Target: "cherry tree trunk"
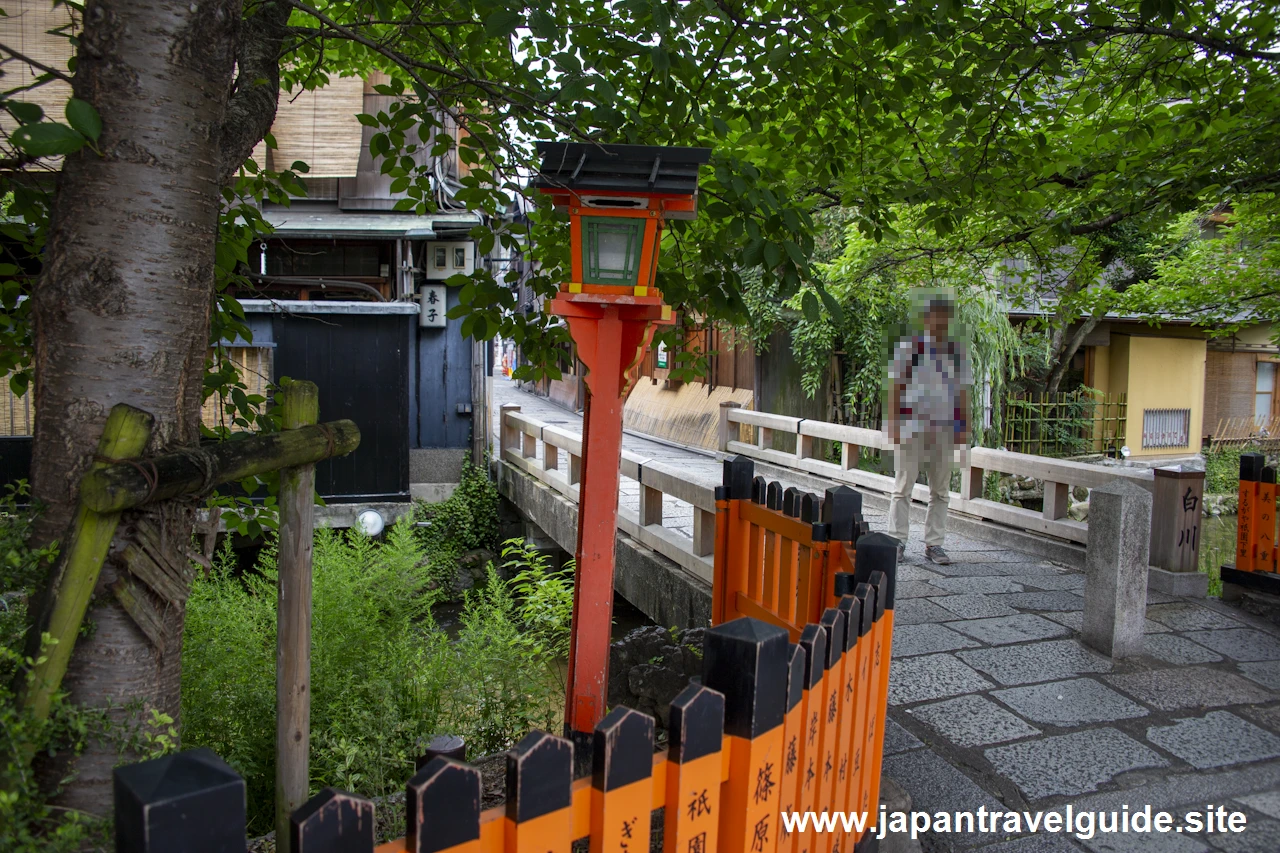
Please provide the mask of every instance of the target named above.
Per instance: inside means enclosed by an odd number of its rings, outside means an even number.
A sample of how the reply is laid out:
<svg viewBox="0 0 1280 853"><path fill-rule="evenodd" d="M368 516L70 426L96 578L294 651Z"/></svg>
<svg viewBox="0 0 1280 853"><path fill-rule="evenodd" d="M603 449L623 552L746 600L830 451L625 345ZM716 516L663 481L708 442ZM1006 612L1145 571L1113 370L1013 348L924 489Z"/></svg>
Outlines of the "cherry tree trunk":
<svg viewBox="0 0 1280 853"><path fill-rule="evenodd" d="M109 409L121 401L153 414L156 425L144 456L197 441L220 202L219 128L227 109L241 9L239 0L88 0L73 95L94 105L104 120L97 153L86 149L67 158L59 176L43 270L33 296L35 326L33 495L46 506L35 536L40 542L63 538L77 502L78 482L92 459ZM153 708L178 719L183 595L165 597L135 583L126 594L119 587L131 583L122 556L140 548L173 571L185 572L195 505L170 502L126 515L98 583L64 683L75 703L110 707L116 723L144 722ZM110 809L112 768L120 762L119 742L95 741L73 767L45 768L45 772L76 772L59 804L101 815ZM36 625L49 602L36 602Z"/></svg>

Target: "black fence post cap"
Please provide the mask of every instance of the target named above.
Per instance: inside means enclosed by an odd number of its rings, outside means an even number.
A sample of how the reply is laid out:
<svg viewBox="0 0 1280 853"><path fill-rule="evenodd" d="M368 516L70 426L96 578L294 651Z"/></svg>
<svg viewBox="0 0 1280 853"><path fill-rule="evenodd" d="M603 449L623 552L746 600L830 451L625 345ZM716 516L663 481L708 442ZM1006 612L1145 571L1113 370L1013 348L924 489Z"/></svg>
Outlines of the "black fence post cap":
<svg viewBox="0 0 1280 853"><path fill-rule="evenodd" d="M290 815L291 853L373 853L375 845L375 807L372 801L332 788L326 788Z"/></svg>
<svg viewBox="0 0 1280 853"><path fill-rule="evenodd" d="M244 780L212 751L206 748L199 748L116 768L113 772L116 853L244 853L246 832L246 788Z"/></svg>

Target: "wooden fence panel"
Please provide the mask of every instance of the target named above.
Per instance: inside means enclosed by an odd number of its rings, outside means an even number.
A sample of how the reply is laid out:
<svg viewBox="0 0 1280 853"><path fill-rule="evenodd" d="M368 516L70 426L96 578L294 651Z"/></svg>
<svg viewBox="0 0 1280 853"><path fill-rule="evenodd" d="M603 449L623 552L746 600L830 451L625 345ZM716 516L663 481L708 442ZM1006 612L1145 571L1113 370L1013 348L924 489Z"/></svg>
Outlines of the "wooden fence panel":
<svg viewBox="0 0 1280 853"><path fill-rule="evenodd" d="M373 853L376 839L375 807L372 801L332 788L326 788L290 815L290 847L284 853Z"/></svg>
<svg viewBox="0 0 1280 853"><path fill-rule="evenodd" d="M649 716L625 707L615 707L595 729L593 748L593 774L591 804L591 850L616 851L620 853L648 853L650 837L650 815L653 799L654 719Z"/></svg>
<svg viewBox="0 0 1280 853"><path fill-rule="evenodd" d="M845 634L845 614L835 608L828 608L823 614L820 624L827 633L827 652L823 685L824 692L823 703L820 707L821 721L821 748L819 753L821 761L819 799L819 812L828 813L834 809L838 768L843 746L840 741L840 692L843 681L843 674ZM815 851L829 851L835 836L831 832L819 837Z"/></svg>
<svg viewBox="0 0 1280 853"><path fill-rule="evenodd" d="M816 811L819 804L818 795L820 787L818 783L820 742L819 737L820 729L823 679L825 672L827 633L821 626L810 623L802 631L799 644L805 653L802 689L803 722L799 754L799 794L796 807L799 812ZM812 850L816 834L811 826L796 835L792 848L795 853Z"/></svg>
<svg viewBox="0 0 1280 853"><path fill-rule="evenodd" d="M707 853L718 850L719 824L721 807L722 757L725 699L719 692L691 683L671 704L670 725L665 797L663 849L668 853Z"/></svg>
<svg viewBox="0 0 1280 853"><path fill-rule="evenodd" d="M719 830L721 850L733 853L774 853L778 846L780 787L788 668L788 635L785 629L756 620L739 619L710 628L706 635L703 668L703 684L725 696L725 738L729 756L729 777L723 788Z"/></svg>
<svg viewBox="0 0 1280 853"><path fill-rule="evenodd" d="M571 808L574 804L573 791L573 744L567 739L536 731L527 734L508 755L506 773L507 795L505 829L505 853L569 853L574 835Z"/></svg>
<svg viewBox="0 0 1280 853"><path fill-rule="evenodd" d="M480 838L482 777L479 770L450 758L435 757L407 783L405 802L407 825L404 849L410 853L481 853Z"/></svg>
<svg viewBox="0 0 1280 853"><path fill-rule="evenodd" d="M805 700L807 650L802 646L794 643L789 645L789 655L784 722L784 743L780 812L794 812L800 808L803 777L802 753L805 724ZM779 850L791 850L794 845L794 835L781 825L779 831Z"/></svg>

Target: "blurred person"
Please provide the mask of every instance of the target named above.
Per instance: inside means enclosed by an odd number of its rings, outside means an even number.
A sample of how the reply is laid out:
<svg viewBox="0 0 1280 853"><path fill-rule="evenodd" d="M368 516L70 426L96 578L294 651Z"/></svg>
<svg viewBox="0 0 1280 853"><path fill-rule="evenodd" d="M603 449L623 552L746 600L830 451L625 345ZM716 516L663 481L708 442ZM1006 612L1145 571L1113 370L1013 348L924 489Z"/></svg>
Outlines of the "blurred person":
<svg viewBox="0 0 1280 853"><path fill-rule="evenodd" d="M946 292L913 297L921 330L902 338L895 347L890 363L886 431L894 452L895 482L889 509L889 532L898 542L898 557L902 560L908 539L912 488L923 468L930 491L924 537L926 559L942 566L952 563L944 548L951 478L957 449L968 447L969 392L973 382L969 351L963 340L952 332L955 299Z"/></svg>

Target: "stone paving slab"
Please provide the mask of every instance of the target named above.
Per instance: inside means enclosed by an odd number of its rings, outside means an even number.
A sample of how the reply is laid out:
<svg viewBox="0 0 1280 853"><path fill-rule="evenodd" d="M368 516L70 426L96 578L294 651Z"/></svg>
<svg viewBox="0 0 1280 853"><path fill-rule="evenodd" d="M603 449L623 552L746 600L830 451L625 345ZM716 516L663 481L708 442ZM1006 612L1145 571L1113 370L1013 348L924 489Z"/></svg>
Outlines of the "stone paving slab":
<svg viewBox="0 0 1280 853"><path fill-rule="evenodd" d="M893 755L923 747L925 745L921 741L891 718L887 718L885 722L885 731L883 751L886 756Z"/></svg>
<svg viewBox="0 0 1280 853"><path fill-rule="evenodd" d="M1170 664L1183 665L1213 663L1223 660L1220 655L1184 637L1171 633L1158 633L1144 636L1144 653Z"/></svg>
<svg viewBox="0 0 1280 853"><path fill-rule="evenodd" d="M1241 622L1208 608L1187 602L1151 605L1147 609L1147 617L1177 631L1184 631L1239 628L1244 627Z"/></svg>
<svg viewBox="0 0 1280 853"><path fill-rule="evenodd" d="M944 577L944 576L919 566L904 563L899 565L897 579L901 583L916 581L932 582Z"/></svg>
<svg viewBox="0 0 1280 853"><path fill-rule="evenodd" d="M1237 664L1240 672L1246 677L1274 691L1280 691L1280 661L1263 661Z"/></svg>
<svg viewBox="0 0 1280 853"><path fill-rule="evenodd" d="M1186 636L1196 642L1235 660L1248 662L1270 660L1280 660L1280 640L1270 634L1251 628L1240 628L1228 630L1212 630L1187 632Z"/></svg>
<svg viewBox="0 0 1280 853"><path fill-rule="evenodd" d="M1057 575L1035 575L1026 579L1026 585L1030 588L1034 588L1045 591L1066 590L1081 592L1085 584L1085 575L1081 573L1065 573Z"/></svg>
<svg viewBox="0 0 1280 853"><path fill-rule="evenodd" d="M1276 694L1238 675L1207 667L1195 666L1105 676L1107 682L1131 696L1160 710L1173 711L1201 707L1213 708L1229 705L1266 702L1278 698Z"/></svg>
<svg viewBox="0 0 1280 853"><path fill-rule="evenodd" d="M1098 835L1081 843L1092 853L1145 853L1149 851L1161 853L1212 853L1210 849L1203 840L1183 834L1150 832L1143 833L1125 833Z"/></svg>
<svg viewBox="0 0 1280 853"><path fill-rule="evenodd" d="M1015 579L1007 576L978 576L974 577L947 577L930 583L934 586L954 594L1016 593L1025 591L1025 587Z"/></svg>
<svg viewBox="0 0 1280 853"><path fill-rule="evenodd" d="M929 565L929 570L952 577L988 577L1003 576L1015 579L1024 578L1028 580L1033 576L1058 574L1058 569L1043 563L1035 562L968 562L957 560L948 566Z"/></svg>
<svg viewBox="0 0 1280 853"><path fill-rule="evenodd" d="M1089 677L993 691L991 695L1024 717L1035 722L1063 727L1072 727L1092 723L1104 723L1145 716L1149 713L1147 709Z"/></svg>
<svg viewBox="0 0 1280 853"><path fill-rule="evenodd" d="M1086 673L1103 673L1112 671L1112 662L1107 658L1088 649L1073 638L990 649L981 649L961 652L957 655L966 663L1006 686L1013 686L1071 678Z"/></svg>
<svg viewBox="0 0 1280 853"><path fill-rule="evenodd" d="M966 594L936 597L928 600L947 610L946 622L955 619L990 618L1017 615L1018 611L986 595L978 594Z"/></svg>
<svg viewBox="0 0 1280 853"><path fill-rule="evenodd" d="M981 853L1078 853L1082 849L1074 844L1067 838L1058 834L1045 834L1041 833L1008 840L979 848Z"/></svg>
<svg viewBox="0 0 1280 853"><path fill-rule="evenodd" d="M944 595L946 591L921 581L907 581L896 585L895 592L896 597L905 599L921 597L928 597Z"/></svg>
<svg viewBox="0 0 1280 853"><path fill-rule="evenodd" d="M956 629L986 644L995 645L1002 645L1055 638L1065 636L1071 633L1068 628L1033 614L1021 614L1013 616L971 620L953 624Z"/></svg>
<svg viewBox="0 0 1280 853"><path fill-rule="evenodd" d="M1273 853L1280 850L1280 821L1263 819L1248 821L1246 832L1239 834L1219 834L1205 837L1220 853Z"/></svg>
<svg viewBox="0 0 1280 853"><path fill-rule="evenodd" d="M1269 791L1255 794L1244 795L1235 797L1237 801L1246 805L1255 810L1272 818L1280 818L1280 791Z"/></svg>
<svg viewBox="0 0 1280 853"><path fill-rule="evenodd" d="M1254 761L1280 756L1280 737L1251 724L1228 712L1215 711L1198 718L1181 719L1169 726L1148 728L1146 738L1150 741L1200 770Z"/></svg>
<svg viewBox="0 0 1280 853"><path fill-rule="evenodd" d="M895 628L900 625L933 624L954 620L957 616L949 610L941 608L934 602L946 599L922 598L901 599L895 603L894 616Z"/></svg>
<svg viewBox="0 0 1280 853"><path fill-rule="evenodd" d="M989 810L1003 810L1002 804L961 772L930 750L917 750L886 757L883 764L884 773L898 781L912 795L912 809L934 813L941 812L973 811L984 806ZM971 846L996 839L993 834L974 833L953 834L944 837L958 845Z"/></svg>
<svg viewBox="0 0 1280 853"><path fill-rule="evenodd" d="M944 653L893 661L890 668L889 705L900 705L955 696L960 694L981 692L993 686L986 678L951 655Z"/></svg>
<svg viewBox="0 0 1280 853"><path fill-rule="evenodd" d="M983 753L995 768L1013 781L1029 800L1036 800L1053 795L1076 795L1096 790L1121 773L1135 769L1167 766L1168 762L1153 750L1114 728L1103 727L988 749Z"/></svg>
<svg viewBox="0 0 1280 853"><path fill-rule="evenodd" d="M953 699L913 708L908 712L957 745L964 747L985 746L1042 734L1040 730L980 695L967 695Z"/></svg>
<svg viewBox="0 0 1280 853"><path fill-rule="evenodd" d="M1078 633L1082 631L1083 610L1074 612L1048 612L1041 614L1046 618L1068 627ZM1145 625L1146 634L1169 632L1169 628L1151 620L1146 620Z"/></svg>
<svg viewBox="0 0 1280 853"><path fill-rule="evenodd" d="M931 624L909 625L899 626L895 624L893 634L892 655L894 659L976 647L979 643L942 625Z"/></svg>
<svg viewBox="0 0 1280 853"><path fill-rule="evenodd" d="M1014 607L1026 610L1067 612L1082 611L1084 604L1084 600L1082 596L1073 592L1064 590L1063 591L1029 592L1009 594L993 596L996 600Z"/></svg>

